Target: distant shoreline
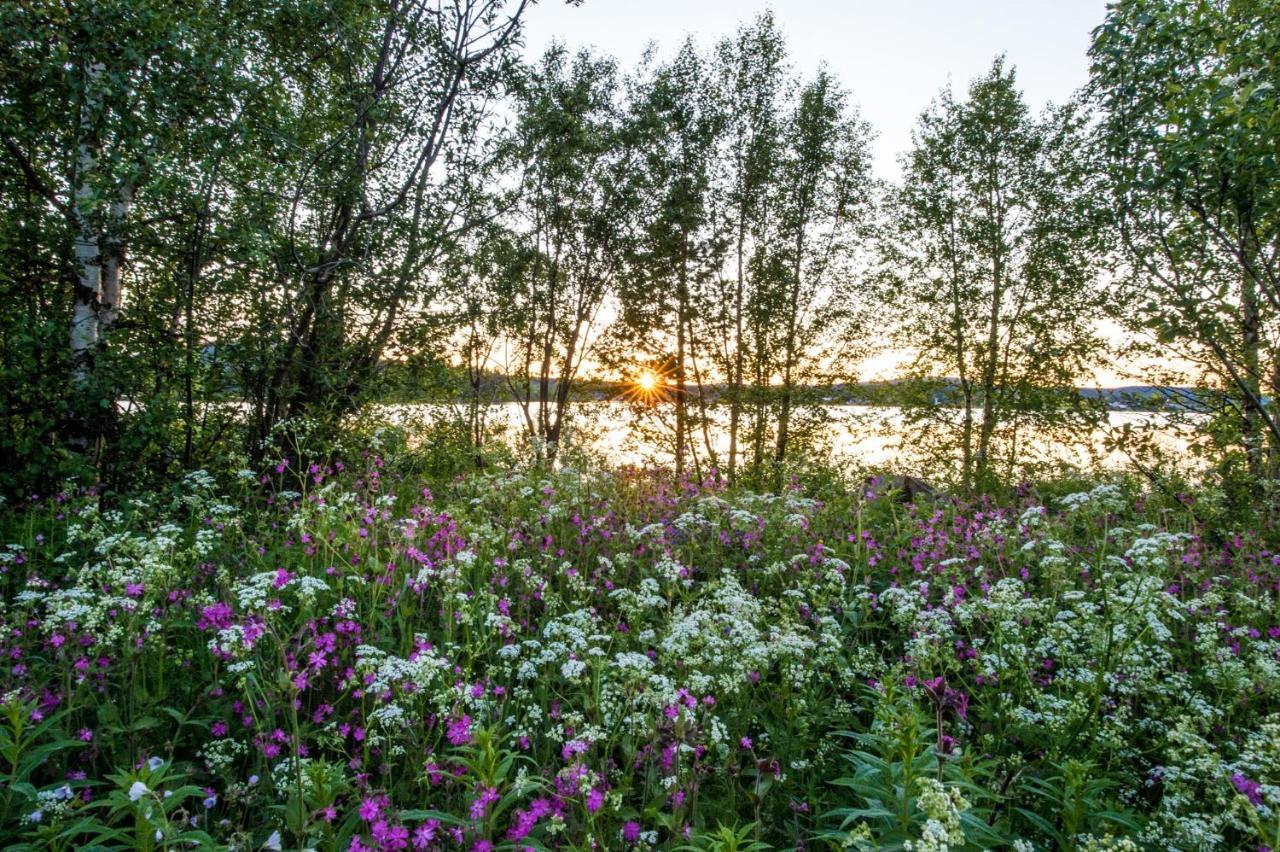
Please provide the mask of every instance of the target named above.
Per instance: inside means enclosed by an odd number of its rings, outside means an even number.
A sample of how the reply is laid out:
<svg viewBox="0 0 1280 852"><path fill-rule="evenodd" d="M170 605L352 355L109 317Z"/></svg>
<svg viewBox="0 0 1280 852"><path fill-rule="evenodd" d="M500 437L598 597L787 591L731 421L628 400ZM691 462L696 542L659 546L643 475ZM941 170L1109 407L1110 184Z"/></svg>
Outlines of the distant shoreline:
<svg viewBox="0 0 1280 852"><path fill-rule="evenodd" d="M852 385L804 386L792 388L793 402L805 405L885 407L915 407L927 403L942 408L960 408L953 383L941 383L930 388L920 385L913 389L903 382L881 382ZM1101 400L1108 411L1173 412L1208 412L1215 391L1187 387L1133 385L1110 388L1083 387L1076 390L1084 400ZM631 386L624 382L584 381L575 385L570 395L570 403L624 402ZM415 393L403 385L377 399L382 404L466 404L472 398L466 393L444 391ZM487 380L480 394L487 404L515 402L502 379ZM710 405L727 405L728 388L723 385L704 385L701 389L701 400ZM744 405L781 393L779 388L747 388L744 392ZM700 391L695 387L689 390L691 397L696 397ZM531 401L536 405L537 387L531 393ZM553 382L548 393L555 395Z"/></svg>

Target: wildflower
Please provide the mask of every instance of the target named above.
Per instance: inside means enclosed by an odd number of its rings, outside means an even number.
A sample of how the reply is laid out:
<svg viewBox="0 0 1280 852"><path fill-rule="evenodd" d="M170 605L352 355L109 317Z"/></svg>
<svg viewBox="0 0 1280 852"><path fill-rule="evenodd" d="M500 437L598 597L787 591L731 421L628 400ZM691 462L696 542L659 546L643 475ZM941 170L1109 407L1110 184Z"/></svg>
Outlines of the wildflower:
<svg viewBox="0 0 1280 852"><path fill-rule="evenodd" d="M379 818L384 806L382 797L369 796L364 798L359 809L359 814L362 820L366 822L372 822Z"/></svg>
<svg viewBox="0 0 1280 852"><path fill-rule="evenodd" d="M588 744L585 740L575 739L565 743L561 751L561 756L563 760L567 762L571 760L573 756L583 754L588 750Z"/></svg>
<svg viewBox="0 0 1280 852"><path fill-rule="evenodd" d="M140 781L135 781L129 789L128 794L130 800L136 802L149 793L150 791L146 784Z"/></svg>
<svg viewBox="0 0 1280 852"><path fill-rule="evenodd" d="M470 809L470 815L472 820L479 820L484 817L488 809L489 805L497 801L499 797L498 793L495 787L489 787L481 790L480 795L475 798L471 804Z"/></svg>
<svg viewBox="0 0 1280 852"><path fill-rule="evenodd" d="M1240 773L1236 773L1231 776L1230 781L1238 793L1246 797L1250 803L1257 807L1263 805L1263 799L1261 789L1261 784L1257 781L1249 778Z"/></svg>
<svg viewBox="0 0 1280 852"><path fill-rule="evenodd" d="M420 850L428 848L429 845L436 836L440 825L439 821L435 819L429 819L419 825L413 834L413 847Z"/></svg>
<svg viewBox="0 0 1280 852"><path fill-rule="evenodd" d="M221 630L230 627L233 615L233 611L229 605L223 602L219 602L202 608L200 617L197 622L197 628L203 631L212 629Z"/></svg>
<svg viewBox="0 0 1280 852"><path fill-rule="evenodd" d="M637 822L633 820L625 823L622 829L622 838L629 843L634 843L639 840L641 832L641 825Z"/></svg>
<svg viewBox="0 0 1280 852"><path fill-rule="evenodd" d="M446 737L451 744L455 746L460 746L465 745L471 742L471 718L465 714L459 718L450 721L447 728Z"/></svg>
<svg viewBox="0 0 1280 852"><path fill-rule="evenodd" d="M543 798L539 798L531 802L528 810L517 810L515 814L515 820L509 829L506 838L514 841L523 839L530 833L540 819L553 811L550 800Z"/></svg>
<svg viewBox="0 0 1280 852"><path fill-rule="evenodd" d="M409 837L408 829L399 825L390 825L384 820L380 820L371 827L371 835L383 850L397 850L407 848Z"/></svg>

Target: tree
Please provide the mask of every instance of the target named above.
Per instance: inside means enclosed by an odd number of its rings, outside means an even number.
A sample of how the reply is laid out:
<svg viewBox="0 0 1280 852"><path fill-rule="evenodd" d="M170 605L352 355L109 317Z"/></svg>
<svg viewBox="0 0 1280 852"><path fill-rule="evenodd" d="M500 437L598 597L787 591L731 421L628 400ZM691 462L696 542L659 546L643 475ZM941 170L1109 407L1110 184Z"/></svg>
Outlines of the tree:
<svg viewBox="0 0 1280 852"><path fill-rule="evenodd" d="M1099 295L1094 283L1102 247L1103 222L1090 178L1092 167L1082 119L1076 107L1050 108L1033 120L1003 59L997 59L988 74L972 83L962 103L946 91L921 115L911 151L903 158L903 184L893 195L887 231L881 244L885 301L898 313L896 343L915 352L913 419L943 425L943 436L951 436L950 410L959 407L959 436L944 438L944 444L958 448L961 485L966 489L991 482L1000 445L1012 464L1019 428L1030 423L1044 429L1086 414L1075 386L1101 351L1094 320Z"/></svg>
<svg viewBox="0 0 1280 852"><path fill-rule="evenodd" d="M746 333L750 259L755 246L761 242L769 217L770 185L775 178L779 163L783 103L789 94L785 42L770 13L765 12L749 26L742 27L733 38L722 41L716 50L715 79L720 108L726 119L718 160L717 190L724 200L725 228L729 235L731 272L723 278L731 283L719 292L722 305L719 365L727 379L729 407L727 474L731 482L737 479L739 436L745 393L744 379L749 345Z"/></svg>
<svg viewBox="0 0 1280 852"><path fill-rule="evenodd" d="M150 242L184 214L183 188L170 178L200 162L192 140L217 143L209 129L234 125L250 37L259 19L250 5L198 2L177 4L114 0L90 5L35 2L7 6L0 14L0 60L7 69L0 81L0 163L22 181L8 188L26 195L25 211L10 207L5 219L26 218L29 222L27 250L42 258L36 265L47 279L38 286L49 296L34 312L48 317L47 310L67 310L66 356L43 360L75 387L49 396L65 402L61 422L47 424L49 442L60 432L66 443L102 462L119 433L118 404L122 391L137 382L129 369L130 346L145 323L134 323L123 340L116 340L122 309L131 244Z"/></svg>
<svg viewBox="0 0 1280 852"><path fill-rule="evenodd" d="M306 413L333 422L375 391L384 356L417 342L442 279L431 271L444 246L484 216L476 189L490 155L492 104L503 94L524 12L533 0L438 3L433 0L158 3L147 0L107 0L94 4L22 3L0 8L0 178L3 248L12 266L0 272L0 288L31 293L26 312L4 334L5 377L23 385L51 370L41 401L9 395L5 428L6 461L68 446L93 450L99 476L108 474L112 458L162 471L179 460L187 467L227 433L245 434L255 455L279 420ZM248 399L250 429L239 429L234 406L216 405L228 391ZM55 346L50 329L58 314L65 344Z"/></svg>
<svg viewBox="0 0 1280 852"><path fill-rule="evenodd" d="M511 232L518 235L519 248L500 280L504 339L509 348L504 366L512 396L519 405L538 463L554 463L564 433L571 390L598 339L602 323L600 311L618 283L637 228L637 153L621 100L615 63L583 52L571 57L562 47L553 46L516 92L520 110L514 153L518 163L520 200L513 210Z"/></svg>
<svg viewBox="0 0 1280 852"><path fill-rule="evenodd" d="M506 386L500 373L504 321L513 319L505 314L503 278L519 267L519 258L523 250L520 237L496 223L477 229L452 247L446 258L443 272L451 310L442 319L452 342L451 352L461 364L465 387L449 389L460 397L467 442L477 469L485 467L490 409L506 397Z"/></svg>
<svg viewBox="0 0 1280 852"><path fill-rule="evenodd" d="M1152 332L1161 348L1201 367L1220 393L1236 444L1254 478L1280 465L1280 414L1275 401L1280 390L1280 164L1275 143L1280 135L1280 8L1274 0L1227 2L1204 0L1124 0L1111 6L1105 22L1093 33L1091 93L1103 112L1100 133L1107 154L1106 168L1124 251L1131 269L1119 317L1129 330Z"/></svg>
<svg viewBox="0 0 1280 852"><path fill-rule="evenodd" d="M796 385L800 379L821 376L829 381L847 359L830 357L823 344L845 345L851 338L849 323L856 313L850 292L850 271L846 264L872 209L869 145L872 132L849 105L848 96L828 73L822 70L801 92L781 135L784 146L778 172L776 212L767 249L782 292L778 311L771 316L771 349L777 353L780 390L773 462L779 466L786 458L791 435Z"/></svg>
<svg viewBox="0 0 1280 852"><path fill-rule="evenodd" d="M314 64L290 69L305 105L321 117L285 209L287 241L283 336L275 339L255 409L260 438L281 418L311 414L331 419L354 410L368 391L384 354L400 334L412 333L411 308L432 303L429 270L447 245L449 236L475 225L473 183L468 179L491 107L509 67L528 0L439 3L428 0L393 0L340 17L319 6L302 6L274 33L286 55L294 55L293 39L329 44Z"/></svg>
<svg viewBox="0 0 1280 852"><path fill-rule="evenodd" d="M659 364L669 363L674 385L674 454L677 473L684 473L695 426L702 425L704 449L711 464L717 467L716 452L710 438L699 353L700 327L706 322L708 283L719 275L724 249L711 196L712 163L724 117L707 83L708 67L690 38L670 62L657 66L641 87L636 119L643 149L643 234L631 263L622 296L622 318L633 358L647 350ZM691 416L690 400L698 402L697 417Z"/></svg>

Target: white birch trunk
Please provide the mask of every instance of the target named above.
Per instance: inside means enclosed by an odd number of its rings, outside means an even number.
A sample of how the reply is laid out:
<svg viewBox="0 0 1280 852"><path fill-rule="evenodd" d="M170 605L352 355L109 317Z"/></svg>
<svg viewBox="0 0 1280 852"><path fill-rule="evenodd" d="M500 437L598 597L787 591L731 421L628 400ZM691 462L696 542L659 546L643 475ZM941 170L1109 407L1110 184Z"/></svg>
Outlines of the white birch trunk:
<svg viewBox="0 0 1280 852"><path fill-rule="evenodd" d="M84 97L81 109L77 169L77 188L73 208L76 227L74 254L79 270L74 301L70 340L74 379L79 386L88 380L90 367L100 336L99 306L101 302L103 286L103 271L99 235L91 216L95 193L93 178L97 163L97 154L91 138L93 120L100 107L100 99L96 91L96 85L105 67L100 62L87 66Z"/></svg>

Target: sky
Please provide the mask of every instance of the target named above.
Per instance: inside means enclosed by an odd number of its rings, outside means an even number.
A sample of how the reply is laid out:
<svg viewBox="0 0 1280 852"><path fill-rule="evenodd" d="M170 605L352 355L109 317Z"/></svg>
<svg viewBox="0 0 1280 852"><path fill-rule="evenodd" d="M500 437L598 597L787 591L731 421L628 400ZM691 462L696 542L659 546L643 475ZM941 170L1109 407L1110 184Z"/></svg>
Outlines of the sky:
<svg viewBox="0 0 1280 852"><path fill-rule="evenodd" d="M891 181L901 176L897 158L911 146L911 134L919 115L948 83L961 93L971 80L987 72L996 56L1003 53L1016 71L1019 86L1035 112L1048 102L1062 103L1087 81L1090 32L1105 19L1107 0L772 0L586 0L577 8L558 0L541 0L527 14L524 37L527 56L536 56L555 40L574 48L588 46L619 58L624 68L634 67L648 44L656 42L662 55L671 56L688 35L707 48L769 8L787 40L792 66L806 76L825 64L841 82L877 134L872 148L875 175ZM892 378L911 360L911 352L889 349L859 365L863 380ZM1101 369L1081 384L1116 386L1139 382L1145 366L1128 362Z"/></svg>
<svg viewBox="0 0 1280 852"><path fill-rule="evenodd" d="M873 149L876 175L891 180L899 175L898 156L909 147L916 118L949 80L958 91L986 71L997 54L1005 53L1033 110L1049 101L1062 102L1087 81L1090 33L1105 17L1105 0L774 0L587 0L575 8L559 0L542 0L527 13L525 40L528 54L539 54L555 39L571 47L590 46L617 57L626 68L637 63L648 42L656 42L663 53L670 55L689 34L706 48L770 7L789 44L793 66L807 76L824 63L840 79L878 134Z"/></svg>

